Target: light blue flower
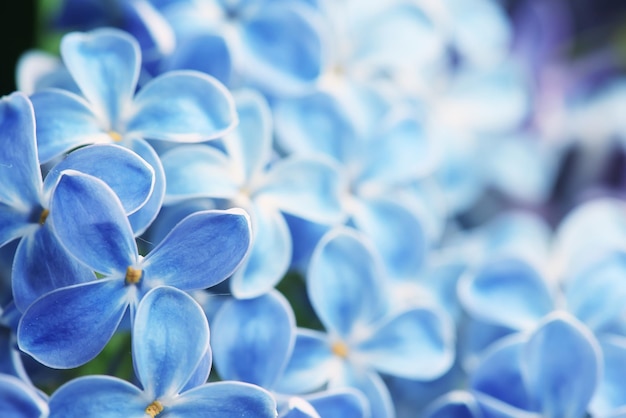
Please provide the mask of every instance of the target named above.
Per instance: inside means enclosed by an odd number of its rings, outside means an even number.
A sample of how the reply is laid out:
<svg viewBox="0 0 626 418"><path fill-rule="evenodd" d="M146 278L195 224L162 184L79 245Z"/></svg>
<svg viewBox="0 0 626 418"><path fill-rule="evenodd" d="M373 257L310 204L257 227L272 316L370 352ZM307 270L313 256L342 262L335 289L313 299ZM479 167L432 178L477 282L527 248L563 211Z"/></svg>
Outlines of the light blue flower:
<svg viewBox="0 0 626 418"><path fill-rule="evenodd" d="M83 97L67 91L52 89L37 92L32 97L37 123L37 135L39 158L44 163L77 147L88 144L117 142L132 149L144 158L155 170L155 189L148 203L130 218L136 234L144 232L160 209L165 189L165 181L159 157L145 139L181 142L201 142L219 137L235 126L237 120L231 96L222 84L205 74L189 71L171 72L151 80L135 94L141 61L141 54L136 40L126 33L119 30L105 28L86 33L75 32L64 36L61 42L61 54L65 65L82 92Z"/></svg>
<svg viewBox="0 0 626 418"><path fill-rule="evenodd" d="M226 200L227 207L242 207L250 213L252 223L253 241L251 252L244 264L231 279L231 290L234 296L240 298L256 297L270 290L286 274L291 258L291 238L283 213L287 213L310 220L326 224L340 221L343 215L339 203L340 184L337 171L333 163L324 158L315 155L272 160L272 121L267 102L257 94L247 91L237 94L238 111L240 116L240 123L237 129L223 140L225 153L214 147L204 145L180 146L163 154L162 159L168 181L166 202L175 202L190 198L207 197Z"/></svg>
<svg viewBox="0 0 626 418"><path fill-rule="evenodd" d="M250 242L249 219L242 210L196 212L181 221L159 245L144 258L139 255L132 230L119 200L105 183L94 177L69 170L62 173L55 190L50 207L50 220L64 248L92 271L104 276L98 280L81 278L75 279L76 285L62 287L39 298L25 311L18 328L19 347L45 365L60 368L76 367L90 360L99 353L115 332L129 307L131 320L138 303L148 290L159 285L169 285L185 290L204 289L224 280L238 267L248 250Z"/></svg>
<svg viewBox="0 0 626 418"><path fill-rule="evenodd" d="M272 392L278 404L279 417L288 418L305 417L316 418L346 417L359 418L369 417L367 402L361 394L356 391L348 389L337 389L300 397L290 396L291 393L274 392L274 388L280 380L294 347L296 332L294 315L286 299L276 291L271 291L257 298L241 300L234 299L225 303L216 314L212 324L214 335L212 342L216 368L223 379L237 380L258 385Z"/></svg>
<svg viewBox="0 0 626 418"><path fill-rule="evenodd" d="M420 380L430 380L442 375L451 367L454 359L454 336L452 323L440 310L425 306L403 310L390 310L390 303L379 263L372 249L365 244L362 237L346 229L339 229L330 232L320 241L311 261L307 278L307 289L311 304L328 333L300 328L293 354L278 389L306 392L318 389L327 383L331 387L355 387L362 391L369 400L372 417L395 417L394 409L389 393L379 373Z"/></svg>
<svg viewBox="0 0 626 418"><path fill-rule="evenodd" d="M210 364L209 327L204 313L198 304L187 294L174 288L165 286L156 288L147 293L138 306L133 327L132 350L135 370L140 387L135 386L123 380L108 376L87 376L70 381L58 389L50 398L50 418L94 417L100 418L115 417L142 418L146 416L164 418L217 416L226 418L261 417L272 418L276 417L276 405L270 394L258 387L240 382L228 382L208 383L193 381L200 368L207 377Z"/></svg>
<svg viewBox="0 0 626 418"><path fill-rule="evenodd" d="M153 188L154 171L145 161L129 150L115 145L96 145L80 149L52 168L43 182L37 155L35 135L35 119L30 101L21 93L15 93L0 101L0 131L4 134L0 151L0 174L4 182L0 194L0 246L20 238L13 261L11 274L13 295L17 308L22 311L39 296L58 287L77 283L91 277L91 273L84 266L73 259L59 244L54 230L47 221L50 211L50 200L60 171L70 168L91 174L108 183L123 203L124 214L135 213L149 198Z"/></svg>

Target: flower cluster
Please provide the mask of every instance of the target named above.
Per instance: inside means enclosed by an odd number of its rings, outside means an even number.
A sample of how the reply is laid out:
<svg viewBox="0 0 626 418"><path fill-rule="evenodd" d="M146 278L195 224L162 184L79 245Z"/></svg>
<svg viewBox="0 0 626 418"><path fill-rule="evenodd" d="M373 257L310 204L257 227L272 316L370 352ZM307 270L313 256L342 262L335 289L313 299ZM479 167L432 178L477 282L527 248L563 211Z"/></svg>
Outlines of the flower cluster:
<svg viewBox="0 0 626 418"><path fill-rule="evenodd" d="M626 285L626 205L597 187L589 198L565 189L562 178L569 148L590 146L586 140L624 135L619 110L626 91L615 77L598 89L591 71L569 71L573 59L556 52L568 34L563 2L528 1L513 11L496 0L59 0L54 23L62 33L58 55L32 50L21 56L16 73L17 91L0 99L0 411L9 418L157 417L378 418L618 417L626 414ZM575 189L589 179L573 179L565 185ZM543 31L542 43L536 45L537 27ZM603 126L592 126L600 112Z"/></svg>

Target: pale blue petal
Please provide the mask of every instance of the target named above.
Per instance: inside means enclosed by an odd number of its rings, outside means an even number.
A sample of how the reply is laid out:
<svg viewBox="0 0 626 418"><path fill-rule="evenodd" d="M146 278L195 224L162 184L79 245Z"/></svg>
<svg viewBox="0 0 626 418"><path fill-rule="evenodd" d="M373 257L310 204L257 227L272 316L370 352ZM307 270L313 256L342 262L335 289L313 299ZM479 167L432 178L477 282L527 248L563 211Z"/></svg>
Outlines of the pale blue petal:
<svg viewBox="0 0 626 418"><path fill-rule="evenodd" d="M554 309L554 303L546 282L531 265L519 259L507 257L490 260L476 271L463 277L459 283L458 291L460 300L469 313L477 318L487 322L516 329L523 329L534 326L540 319Z"/></svg>
<svg viewBox="0 0 626 418"><path fill-rule="evenodd" d="M207 382L211 371L212 363L212 353L210 345L206 352L201 359L196 369L188 381L182 389L181 392L184 392L190 390Z"/></svg>
<svg viewBox="0 0 626 418"><path fill-rule="evenodd" d="M171 204L181 200L200 197L224 198L228 199L236 197L243 183L238 181L233 163L225 154L216 148L205 145L184 145L175 148L163 154L161 158L167 182L166 195L166 203Z"/></svg>
<svg viewBox="0 0 626 418"><path fill-rule="evenodd" d="M260 201L250 206L252 225L253 240L250 252L241 268L235 272L230 281L231 291L236 298L251 298L259 296L269 291L281 280L288 269L291 258L291 237L284 217L278 210Z"/></svg>
<svg viewBox="0 0 626 418"><path fill-rule="evenodd" d="M184 393L170 406L166 406L167 418L205 418L209 416L224 418L275 418L277 414L276 409L276 402L270 393L256 386L240 382L220 382L203 385Z"/></svg>
<svg viewBox="0 0 626 418"><path fill-rule="evenodd" d="M421 380L431 380L440 376L450 369L455 358L455 343L454 328L449 318L444 313L425 308L417 308L402 312L384 321L372 332L372 336L355 347L359 357L367 362L369 366L383 373L395 376Z"/></svg>
<svg viewBox="0 0 626 418"><path fill-rule="evenodd" d="M423 418L484 418L474 397L471 393L459 390L454 390L438 398L429 405L423 413Z"/></svg>
<svg viewBox="0 0 626 418"><path fill-rule="evenodd" d="M298 329L295 346L291 357L283 375L275 387L276 391L287 394L302 393L312 392L321 388L330 378L334 371L335 362L334 355L331 350L331 344L327 335L319 331L307 329Z"/></svg>
<svg viewBox="0 0 626 418"><path fill-rule="evenodd" d="M372 321L379 319L386 310L386 290L383 286L381 267L371 248L365 244L361 236L347 229L340 228L331 231L322 238L311 259L307 277L307 286L309 298L318 316L328 331L341 337L348 337L354 329L362 326L369 327Z"/></svg>
<svg viewBox="0 0 626 418"><path fill-rule="evenodd" d="M197 212L183 219L144 260L143 267L146 279L152 285L165 284L185 290L191 290L208 288L224 280L233 273L242 261L250 246L250 227L248 217L242 209L231 209L229 210L210 210Z"/></svg>
<svg viewBox="0 0 626 418"><path fill-rule="evenodd" d="M90 268L79 262L64 249L49 226L49 224L38 226L34 232L23 237L18 246L13 260L12 277L12 286L14 302L17 308L22 312L40 296L58 288L93 280L97 277Z"/></svg>
<svg viewBox="0 0 626 418"><path fill-rule="evenodd" d="M215 365L222 379L242 381L258 385L270 390L283 371L295 345L295 319L291 307L285 298L276 291L272 291L255 299L239 300L233 299L221 307L212 323L213 337L211 342L215 358Z"/></svg>
<svg viewBox="0 0 626 418"><path fill-rule="evenodd" d="M127 145L148 163L154 171L154 186L151 194L146 203L140 209L129 216L129 220L135 235L139 236L148 228L157 216L161 208L164 199L166 186L165 174L159 157L153 148L144 139L136 138Z"/></svg>
<svg viewBox="0 0 626 418"><path fill-rule="evenodd" d="M93 106L100 121L106 124L103 128L120 131L134 93L137 83L141 61L141 55L137 41L129 34L121 30L106 28L102 28L86 33L75 32L64 36L61 42L60 49L63 61L84 95Z"/></svg>
<svg viewBox="0 0 626 418"><path fill-rule="evenodd" d="M42 185L42 179L39 167L35 134L35 120L32 105L28 98L22 93L17 92L0 99L0 130L1 134L0 145L0 177L2 181L2 187L0 187L0 203L4 203L23 211L28 210L40 204Z"/></svg>
<svg viewBox="0 0 626 418"><path fill-rule="evenodd" d="M369 403L361 392L350 388L343 388L339 389L333 389L315 394L306 396L305 399L312 405L322 418L343 418L347 417L356 418L366 418L370 417L369 407Z"/></svg>
<svg viewBox="0 0 626 418"><path fill-rule="evenodd" d="M530 403L528 394L522 374L525 366L522 362L522 352L526 337L520 334L516 334L500 340L489 348L483 355L479 364L473 371L470 378L470 386L473 392L484 394L505 404L528 411Z"/></svg>
<svg viewBox="0 0 626 418"><path fill-rule="evenodd" d="M41 398L32 386L30 386L15 377L10 375L0 374L0 409L4 417L11 418L48 418L48 405Z"/></svg>
<svg viewBox="0 0 626 418"><path fill-rule="evenodd" d="M181 142L201 142L221 137L235 126L238 121L233 99L229 91L215 79L208 75L196 71L186 70L170 71L150 81L136 95L132 108L132 115L128 121L127 130L128 134L145 138Z"/></svg>
<svg viewBox="0 0 626 418"><path fill-rule="evenodd" d="M615 412L618 408L622 409L626 407L626 388L624 385L624 377L626 374L626 338L619 336L612 336L599 339L600 344L603 356L603 368L602 377L600 381L589 406L589 410L594 416L603 417L609 416L613 417Z"/></svg>
<svg viewBox="0 0 626 418"><path fill-rule="evenodd" d="M142 418L146 416L145 410L151 401L146 399L140 389L123 380L108 376L87 376L72 380L59 388L50 399L50 418Z"/></svg>
<svg viewBox="0 0 626 418"><path fill-rule="evenodd" d="M626 272L626 254L620 251L609 253L583 269L567 282L566 293L568 310L577 318L597 334L607 330L612 325L616 323L623 323L624 300L626 300L626 283L624 279Z"/></svg>
<svg viewBox="0 0 626 418"><path fill-rule="evenodd" d="M154 187L154 169L144 160L135 153L121 146L110 144L99 144L81 148L71 153L48 172L45 181L45 186L48 192L55 185L63 170L70 169L94 176L102 180L113 190L120 200L127 214L135 213L149 199Z"/></svg>
<svg viewBox="0 0 626 418"><path fill-rule="evenodd" d="M137 248L131 228L120 201L114 193L102 180L74 171L65 171L60 178L52 196L49 219L57 236L65 248L79 260L97 272L107 275L125 273L128 267L137 263Z"/></svg>
<svg viewBox="0 0 626 418"><path fill-rule="evenodd" d="M123 2L119 5L123 8L124 20L122 29L132 34L139 44L142 52L142 57L144 64L153 62L172 52L176 46L176 40L172 28L162 15L150 1L144 0L135 0L131 2Z"/></svg>
<svg viewBox="0 0 626 418"><path fill-rule="evenodd" d="M265 200L270 200L274 206L287 213L304 218L313 222L331 224L340 222L344 216L340 201L340 196L345 186L341 177L339 167L331 160L324 158L294 156L275 163L263 179L263 184L256 193L262 195Z"/></svg>
<svg viewBox="0 0 626 418"><path fill-rule="evenodd" d="M18 343L21 350L29 354L42 364L55 368L72 368L77 367L91 360L102 350L116 330L122 319L129 303L129 290L122 279L100 280L59 289L45 295L33 303L24 313L18 327Z"/></svg>
<svg viewBox="0 0 626 418"><path fill-rule="evenodd" d="M589 403L600 380L601 366L601 350L595 338L588 329L569 314L558 311L549 316L530 337L523 350L522 356L526 367L522 370L532 403L542 414L544 418L578 418L585 415Z"/></svg>
<svg viewBox="0 0 626 418"><path fill-rule="evenodd" d="M38 224L32 223L32 215L29 211L23 210L21 211L13 207L0 202L0 247L1 247L19 237L26 235L31 230L38 227Z"/></svg>
<svg viewBox="0 0 626 418"><path fill-rule="evenodd" d="M302 92L311 87L320 75L324 64L324 48L316 17L307 9L284 3L275 5L267 4L242 25L241 36L245 66L243 70L252 82L265 90L284 95L291 95Z"/></svg>
<svg viewBox="0 0 626 418"><path fill-rule="evenodd" d="M357 205L351 214L355 225L360 230L369 238L382 258L388 275L399 278L414 277L422 266L423 247L426 239L424 229L416 211L390 198L360 198Z"/></svg>
<svg viewBox="0 0 626 418"><path fill-rule="evenodd" d="M355 368L351 365L345 364L342 372L333 380L329 386L331 388L343 387L347 386L355 388L362 392L369 401L369 408L372 418L395 418L396 414L392 399L388 390L383 380L377 373Z"/></svg>
<svg viewBox="0 0 626 418"><path fill-rule="evenodd" d="M477 393L476 396L483 418L544 418L540 413L530 412L515 407L500 401L499 400L483 394Z"/></svg>
<svg viewBox="0 0 626 418"><path fill-rule="evenodd" d="M47 88L60 88L74 92L79 93L79 89L75 84L70 74L68 73L59 57L48 52L34 49L26 51L20 56L16 65L16 85L18 90L30 95Z"/></svg>
<svg viewBox="0 0 626 418"><path fill-rule="evenodd" d="M321 418L321 417L310 403L302 398L293 396L285 400L279 399L278 404L278 412L279 410L278 418Z"/></svg>
<svg viewBox="0 0 626 418"><path fill-rule="evenodd" d="M231 53L223 36L217 34L201 32L184 37L177 45L173 53L164 59L164 71L179 70L196 70L211 75L224 84L229 86L232 74L232 60Z"/></svg>
<svg viewBox="0 0 626 418"><path fill-rule="evenodd" d="M272 148L272 118L269 106L265 98L253 90L243 90L235 93L235 101L239 118L239 125L223 142L226 149L233 161L233 166L241 172L241 181L255 181L254 177L260 173L271 158Z"/></svg>
<svg viewBox="0 0 626 418"><path fill-rule="evenodd" d="M186 293L171 287L165 286L152 289L143 297L136 311L133 329L133 358L138 378L149 397L157 399L178 394L196 370L201 360L209 348L209 329L206 317L198 303Z"/></svg>

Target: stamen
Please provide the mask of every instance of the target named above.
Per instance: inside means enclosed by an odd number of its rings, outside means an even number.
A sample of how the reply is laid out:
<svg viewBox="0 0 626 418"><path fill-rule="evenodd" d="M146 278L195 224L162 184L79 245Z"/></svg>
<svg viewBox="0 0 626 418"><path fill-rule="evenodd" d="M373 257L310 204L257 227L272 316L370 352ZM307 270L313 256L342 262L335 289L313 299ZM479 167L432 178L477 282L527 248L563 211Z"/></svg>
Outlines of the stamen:
<svg viewBox="0 0 626 418"><path fill-rule="evenodd" d="M141 279L142 275L142 270L140 269L136 269L130 266L127 269L127 270L125 278L126 284L134 284L138 283Z"/></svg>
<svg viewBox="0 0 626 418"><path fill-rule="evenodd" d="M108 135L114 140L112 141L118 142L122 140L122 135L119 133L115 131L111 130L112 131L108 131Z"/></svg>
<svg viewBox="0 0 626 418"><path fill-rule="evenodd" d="M47 209L43 209L40 215L38 223L42 226L45 222L49 214L49 210Z"/></svg>
<svg viewBox="0 0 626 418"><path fill-rule="evenodd" d="M334 343L331 347L331 351L336 355L342 358L346 358L347 357L349 353L349 349L347 345L343 342L339 341Z"/></svg>
<svg viewBox="0 0 626 418"><path fill-rule="evenodd" d="M145 410L145 411L149 416L153 418L160 414L163 410L164 408L162 404L157 400L156 400L150 404Z"/></svg>

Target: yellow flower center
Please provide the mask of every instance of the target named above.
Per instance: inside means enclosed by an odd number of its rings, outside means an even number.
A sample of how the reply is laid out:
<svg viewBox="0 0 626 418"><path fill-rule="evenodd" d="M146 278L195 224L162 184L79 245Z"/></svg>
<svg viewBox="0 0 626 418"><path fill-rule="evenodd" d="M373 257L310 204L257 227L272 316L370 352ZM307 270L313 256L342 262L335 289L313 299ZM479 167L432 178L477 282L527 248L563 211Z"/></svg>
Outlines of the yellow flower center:
<svg viewBox="0 0 626 418"><path fill-rule="evenodd" d="M338 342L333 343L331 347L331 351L336 355L342 358L346 358L349 354L349 350L348 345L341 341L336 341Z"/></svg>
<svg viewBox="0 0 626 418"><path fill-rule="evenodd" d="M38 223L42 226L45 222L49 214L49 210L47 209L43 209L40 215Z"/></svg>
<svg viewBox="0 0 626 418"><path fill-rule="evenodd" d="M118 142L122 140L122 135L119 133L115 131L111 130L112 131L108 131L108 135L114 140L112 141Z"/></svg>
<svg viewBox="0 0 626 418"><path fill-rule="evenodd" d="M145 410L146 414L153 418L160 414L163 410L164 408L162 404L157 400L156 400L150 404Z"/></svg>
<svg viewBox="0 0 626 418"><path fill-rule="evenodd" d="M136 269L130 266L127 269L125 278L126 284L134 284L138 283L141 279L142 275L142 270L140 269Z"/></svg>

